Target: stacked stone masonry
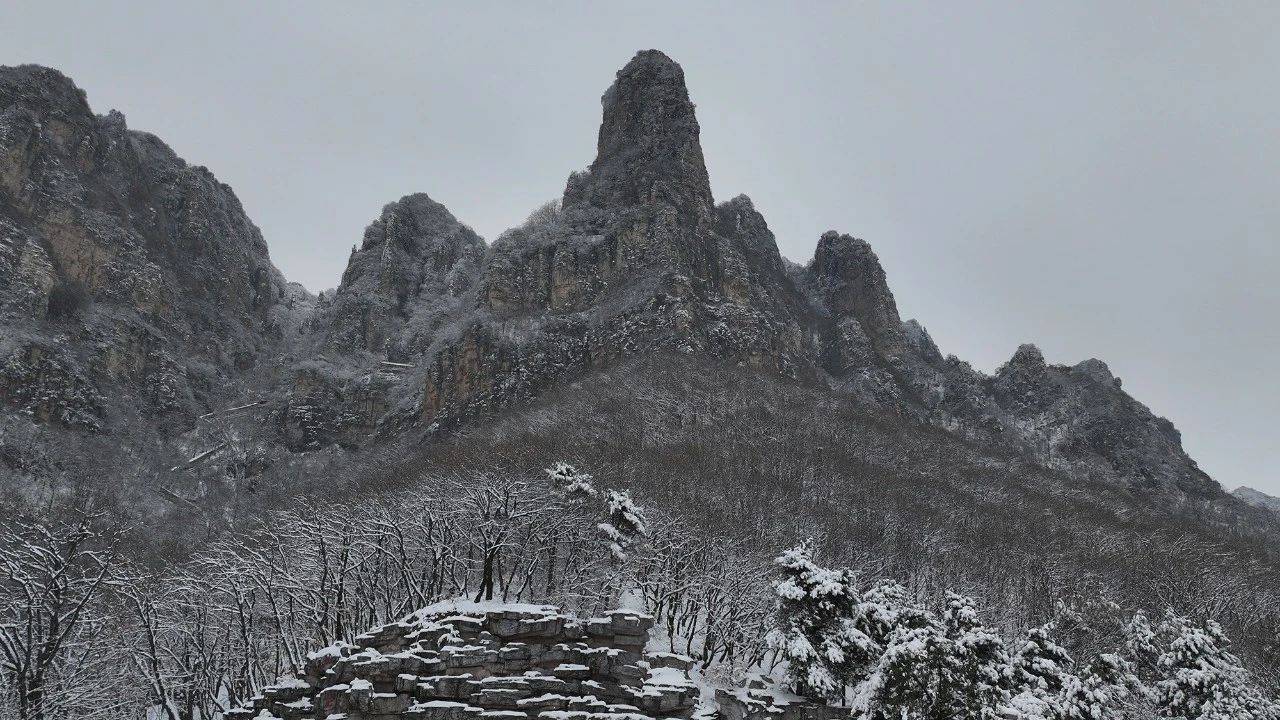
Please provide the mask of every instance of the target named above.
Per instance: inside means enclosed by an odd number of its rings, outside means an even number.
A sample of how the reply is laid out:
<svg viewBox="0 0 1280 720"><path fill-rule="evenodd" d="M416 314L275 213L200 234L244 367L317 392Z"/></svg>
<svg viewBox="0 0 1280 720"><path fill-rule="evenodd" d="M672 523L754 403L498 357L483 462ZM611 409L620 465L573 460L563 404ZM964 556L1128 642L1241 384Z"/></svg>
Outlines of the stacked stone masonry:
<svg viewBox="0 0 1280 720"><path fill-rule="evenodd" d="M426 607L400 621L373 629L349 643L341 642L310 655L302 674L266 688L244 707L226 713L227 720L511 720L643 720L692 717L699 691L687 674L693 662L684 656L644 652L653 618L640 612L620 610L583 620L552 606L481 604L453 601Z"/></svg>

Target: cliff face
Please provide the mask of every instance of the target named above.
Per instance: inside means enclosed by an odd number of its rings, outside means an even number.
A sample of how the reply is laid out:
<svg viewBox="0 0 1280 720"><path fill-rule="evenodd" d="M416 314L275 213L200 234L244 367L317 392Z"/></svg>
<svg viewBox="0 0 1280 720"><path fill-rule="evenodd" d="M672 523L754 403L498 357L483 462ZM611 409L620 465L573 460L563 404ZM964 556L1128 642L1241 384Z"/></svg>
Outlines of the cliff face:
<svg viewBox="0 0 1280 720"><path fill-rule="evenodd" d="M1221 491L1182 450L1176 429L1126 394L1101 361L1050 366L1033 346L1025 346L991 377L941 352L919 322L901 319L884 270L868 242L832 230L820 237L813 260L802 268L782 259L769 225L745 195L716 205L700 145L698 124L680 66L659 51L644 51L622 69L604 96L596 157L587 170L570 176L562 197L488 245L441 205L419 193L387 205L354 250L338 291L317 301L295 286L286 286L268 259L264 242L231 192L202 168L189 167L156 138L126 129L121 115L93 116L81 92L55 71L30 67L0 70L0 303L4 313L0 399L40 427L67 426L109 431L126 412L157 433L184 431L194 415L239 398L262 368L260 421L283 446L296 450L426 437L439 428L480 419L590 371L648 352L697 354L810 383L876 411L906 417L1073 474L1104 477L1139 486L1217 496Z"/></svg>
<svg viewBox="0 0 1280 720"><path fill-rule="evenodd" d="M169 437L190 427L196 416L219 404L234 384L274 350L288 305L285 283L271 263L264 240L231 190L205 169L188 165L156 137L128 129L122 114L94 115L82 91L57 71L34 66L0 67L0 403L6 408L5 433L73 432L113 435L125 427ZM22 453L9 453L7 470L24 465Z"/></svg>

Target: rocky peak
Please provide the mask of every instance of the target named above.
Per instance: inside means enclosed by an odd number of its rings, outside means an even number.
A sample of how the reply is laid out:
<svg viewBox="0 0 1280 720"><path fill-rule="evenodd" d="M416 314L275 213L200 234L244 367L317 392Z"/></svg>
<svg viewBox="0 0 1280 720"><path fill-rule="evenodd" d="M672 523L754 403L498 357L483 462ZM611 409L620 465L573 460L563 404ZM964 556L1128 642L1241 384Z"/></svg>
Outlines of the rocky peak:
<svg viewBox="0 0 1280 720"><path fill-rule="evenodd" d="M1026 342L1018 347L1011 359L997 369L994 379L994 387L998 396L1006 406L1012 405L1024 412L1028 408L1042 408L1057 400L1063 391L1059 383L1055 383L1042 353L1036 345Z"/></svg>
<svg viewBox="0 0 1280 720"><path fill-rule="evenodd" d="M931 364L940 362L944 359L939 349L925 327L915 319L909 319L903 323L903 333L909 347L922 359Z"/></svg>
<svg viewBox="0 0 1280 720"><path fill-rule="evenodd" d="M571 177L564 195L564 205L584 204L597 207L618 208L657 203L669 204L685 215L706 217L712 209L712 196L699 139L699 127L680 66L659 50L647 50L639 53L617 74L615 82L602 97L603 119L599 132L597 157L586 173Z"/></svg>
<svg viewBox="0 0 1280 720"><path fill-rule="evenodd" d="M331 338L338 346L384 352L399 344L413 346L413 338L400 337L398 331L406 322L420 315L440 312L449 298L456 298L472 286L485 248L484 243L470 228L459 222L443 205L418 192L384 206L380 216L365 231L360 249L353 252L333 302L329 332ZM421 316L417 319L426 322L423 332L431 329L431 323Z"/></svg>
<svg viewBox="0 0 1280 720"><path fill-rule="evenodd" d="M715 231L717 235L730 241L734 246L733 250L740 254L758 282L776 282L788 276L777 242L764 217L755 207L751 199L746 194L741 194L715 207Z"/></svg>
<svg viewBox="0 0 1280 720"><path fill-rule="evenodd" d="M1003 366L1000 372L1019 370L1034 372L1043 371L1047 366L1042 351L1033 343L1024 343L1019 346L1009 361Z"/></svg>
<svg viewBox="0 0 1280 720"><path fill-rule="evenodd" d="M902 324L894 297L888 285L886 275L875 253L866 241L831 230L821 236L808 271L810 284L834 319L852 318L857 320L866 334L880 350L887 351L902 340Z"/></svg>
<svg viewBox="0 0 1280 720"><path fill-rule="evenodd" d="M724 237L748 238L763 241L752 250L771 256L778 256L776 262L781 268L781 259L774 236L770 230L764 217L755 207L750 197L744 194L740 194L730 200L722 203L716 207L717 233Z"/></svg>
<svg viewBox="0 0 1280 720"><path fill-rule="evenodd" d="M486 266L481 296L492 310L507 317L549 310L556 314L603 311L612 315L633 312L671 314L676 309L664 299L655 307L640 308L656 298L687 298L696 295L714 303L725 297L744 301L748 293L746 276L752 271L739 240L772 251L774 274L781 274L775 244L763 221L744 197L735 201L721 214L715 210L699 140L699 128L680 66L660 51L639 52L621 71L603 98L597 157L586 172L570 176L560 206L540 209L525 224L498 237ZM739 232L728 238L717 233L720 227L743 227L752 237Z"/></svg>
<svg viewBox="0 0 1280 720"><path fill-rule="evenodd" d="M1105 467L1130 484L1143 487L1176 488L1195 495L1214 496L1222 491L1182 450L1180 435L1169 420L1155 415L1150 409L1122 391L1104 362L1092 358L1072 366L1048 364L1040 350L1034 344L1024 344L998 369L991 382L992 396L1006 418L1003 425L1013 429L1047 465L1058 467Z"/></svg>
<svg viewBox="0 0 1280 720"><path fill-rule="evenodd" d="M16 66L0 66L0 109L7 113L18 110L33 113L39 118L56 118L66 120L92 118L85 92L76 86L72 80L57 70L37 65L20 65Z"/></svg>
<svg viewBox="0 0 1280 720"><path fill-rule="evenodd" d="M1118 387L1120 383L1119 379L1114 377L1108 366L1104 361L1095 358L1091 358L1076 364L1072 369L1076 372L1097 382L1106 385L1114 385Z"/></svg>
<svg viewBox="0 0 1280 720"><path fill-rule="evenodd" d="M363 239L362 250L384 243L395 243L407 251L416 254L450 244L441 242L442 237L448 236L462 226L445 206L433 200L426 193L416 193L402 197L397 201L384 206L381 215L366 228Z"/></svg>

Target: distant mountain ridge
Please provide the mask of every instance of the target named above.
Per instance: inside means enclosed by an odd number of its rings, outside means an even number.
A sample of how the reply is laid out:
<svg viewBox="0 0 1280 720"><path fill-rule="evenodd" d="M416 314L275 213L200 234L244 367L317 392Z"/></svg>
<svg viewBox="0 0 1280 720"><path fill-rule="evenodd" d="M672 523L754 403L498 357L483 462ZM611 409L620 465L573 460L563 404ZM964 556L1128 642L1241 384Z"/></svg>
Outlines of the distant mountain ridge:
<svg viewBox="0 0 1280 720"><path fill-rule="evenodd" d="M151 468L208 450L215 461L239 442L234 476L252 478L300 451L428 442L451 427L477 422L595 370L646 354L685 353L821 386L863 407L938 428L1073 476L1108 478L1125 486L1208 499L1226 496L1183 450L1177 429L1124 392L1105 364L1091 359L1072 366L1048 364L1034 345L1024 345L990 377L938 349L920 322L901 319L883 269L868 242L836 231L824 233L805 267L784 260L766 221L744 194L716 205L700 145L700 130L679 64L650 49L630 60L604 95L596 158L585 172L571 175L561 197L488 245L443 206L418 193L387 205L352 254L337 292L318 299L287 283L269 260L266 244L231 192L205 169L189 167L155 137L126 129L122 115L93 116L81 91L56 71L30 66L0 68L0 300L4 312L0 349L0 393L7 441L0 466L21 483L59 472L54 445L108 448L81 461L89 475L98 460ZM243 441L250 426L216 437L201 418L252 400L254 443Z"/></svg>
<svg viewBox="0 0 1280 720"><path fill-rule="evenodd" d="M1233 496L1249 505L1276 513L1280 513L1280 498L1267 494L1247 486L1241 486L1230 492Z"/></svg>

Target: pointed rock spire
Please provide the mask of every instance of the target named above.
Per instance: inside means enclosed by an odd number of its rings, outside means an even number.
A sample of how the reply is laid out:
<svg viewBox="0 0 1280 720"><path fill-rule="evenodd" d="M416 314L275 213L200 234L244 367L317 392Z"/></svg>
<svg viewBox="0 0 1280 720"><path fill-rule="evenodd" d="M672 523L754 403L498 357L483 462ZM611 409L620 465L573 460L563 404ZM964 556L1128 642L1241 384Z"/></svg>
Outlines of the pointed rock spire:
<svg viewBox="0 0 1280 720"><path fill-rule="evenodd" d="M852 317L858 320L867 334L882 350L886 350L902 339L903 329L896 303L880 261L868 243L864 240L831 230L822 235L808 270L813 284L819 291L828 310L837 318Z"/></svg>
<svg viewBox="0 0 1280 720"><path fill-rule="evenodd" d="M564 195L564 205L587 204L604 208L620 208L657 203L673 205L684 214L706 217L712 210L712 197L699 138L699 128L681 67L659 50L640 51L618 74L615 82L602 97L603 115L598 141L598 154L588 171L571 177Z"/></svg>

